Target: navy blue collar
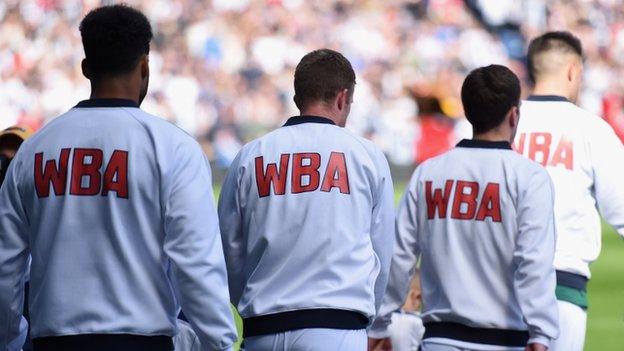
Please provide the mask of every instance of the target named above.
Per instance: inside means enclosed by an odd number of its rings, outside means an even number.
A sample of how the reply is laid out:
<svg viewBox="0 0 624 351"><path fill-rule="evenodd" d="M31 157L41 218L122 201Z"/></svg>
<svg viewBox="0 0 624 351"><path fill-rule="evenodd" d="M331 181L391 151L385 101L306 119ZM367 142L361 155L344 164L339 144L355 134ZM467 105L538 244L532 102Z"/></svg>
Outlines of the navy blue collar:
<svg viewBox="0 0 624 351"><path fill-rule="evenodd" d="M512 150L510 143L505 141L488 141L482 140L466 139L462 139L457 145L457 147L472 148L498 149Z"/></svg>
<svg viewBox="0 0 624 351"><path fill-rule="evenodd" d="M562 96L554 95L530 95L527 99L527 101L538 101L542 102L547 101L568 102L570 101L566 98Z"/></svg>
<svg viewBox="0 0 624 351"><path fill-rule="evenodd" d="M285 126L289 126L296 125L304 123L313 123L328 124L335 125L335 122L327 118L318 116L306 115L300 115L302 116L298 116L290 117L284 125Z"/></svg>
<svg viewBox="0 0 624 351"><path fill-rule="evenodd" d="M131 100L127 99L111 98L107 98L105 99L92 99L80 101L75 107L78 108L95 108L102 107L106 108L115 107L130 107L139 108L138 102Z"/></svg>

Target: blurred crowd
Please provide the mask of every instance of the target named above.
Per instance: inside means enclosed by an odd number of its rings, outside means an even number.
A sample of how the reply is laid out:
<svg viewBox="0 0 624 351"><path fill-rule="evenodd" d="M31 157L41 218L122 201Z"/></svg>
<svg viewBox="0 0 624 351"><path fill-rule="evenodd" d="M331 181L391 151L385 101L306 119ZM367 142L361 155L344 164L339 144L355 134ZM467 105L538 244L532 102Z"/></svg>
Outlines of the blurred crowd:
<svg viewBox="0 0 624 351"><path fill-rule="evenodd" d="M461 83L467 72L476 67L493 63L507 64L527 82L524 53L528 40L546 30L569 29L581 38L586 52L585 83L580 105L605 118L620 131L624 131L624 5L620 0L346 0L340 1L274 0L128 0L127 3L144 11L152 23L155 35L150 54L151 81L149 93L141 108L170 120L203 142L209 156L217 165L226 167L245 142L278 126L297 112L292 101L294 67L304 54L316 48L327 47L338 50L350 59L358 75L349 129L375 141L395 164L413 164L444 150L461 138L470 135L470 129L463 118L459 94ZM36 129L90 95L88 82L81 74L80 65L83 55L78 28L81 19L90 9L113 1L87 0L2 0L0 4L0 129L19 121Z"/></svg>

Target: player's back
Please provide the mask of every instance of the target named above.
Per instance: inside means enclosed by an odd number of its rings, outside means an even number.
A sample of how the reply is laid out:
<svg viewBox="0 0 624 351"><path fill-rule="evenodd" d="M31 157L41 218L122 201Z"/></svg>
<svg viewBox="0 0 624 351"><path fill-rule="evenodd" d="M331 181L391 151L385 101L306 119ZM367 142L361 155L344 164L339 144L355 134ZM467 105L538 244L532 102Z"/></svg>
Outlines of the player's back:
<svg viewBox="0 0 624 351"><path fill-rule="evenodd" d="M590 278L589 264L598 257L601 245L601 229L600 216L597 210L597 205L608 220L623 232L624 218L615 208L623 205L617 201L622 193L617 189L615 179L624 173L624 165L616 161L622 159L622 146L611 128L600 118L578 107L564 98L556 96L535 96L522 103L520 121L514 147L518 152L543 165L547 170L552 178L555 190L555 219L558 237L555 264L557 269Z"/></svg>
<svg viewBox="0 0 624 351"><path fill-rule="evenodd" d="M31 296L32 332L34 337L102 332L153 335L173 335L174 325L169 316L175 316L177 307L168 275L169 265L163 250L164 234L164 208L169 205L166 201L168 173L174 156L192 149L195 143L191 138L169 123L147 114L126 100L90 100L81 103L51 122L25 144L20 152L17 171L26 181L18 185L29 221L30 244L32 256L31 277Z"/></svg>
<svg viewBox="0 0 624 351"><path fill-rule="evenodd" d="M548 203L552 198L548 196L537 202L535 192L547 191L545 195L550 194L550 181L546 172L534 162L524 159L512 151L509 143L464 140L454 149L421 165L415 172L406 196L412 197L416 208L417 245L422 255L420 271L423 294L423 318L425 322L454 322L472 327L500 329L501 335L515 329L510 335L512 339L528 327L523 320L532 312L521 305L526 296L520 295L521 284L518 279L541 280L545 291L554 287L554 273L551 268L553 246L548 256L548 243L554 244L554 231ZM541 291L533 291L530 302L536 306L550 306ZM403 216L412 216L410 208L399 212L399 231L403 230ZM535 262L540 269L527 272L526 260ZM542 217L526 218L529 214L542 212ZM537 239L542 249L534 251ZM539 262L547 257L551 258L551 262ZM529 232L541 228L537 234ZM542 240L551 234L550 240ZM546 250L542 257L541 250Z"/></svg>
<svg viewBox="0 0 624 351"><path fill-rule="evenodd" d="M224 238L232 301L237 304L242 316L247 317L297 310L327 308L355 311L369 318L375 314L375 283L385 258L376 255L371 237L382 230L391 238L393 224L391 180L387 163L382 153L368 141L355 136L322 117L292 117L286 125L245 146L230 168L219 203L220 222ZM226 194L235 184L239 184L236 194ZM238 262L237 257L244 257L243 262ZM386 240L388 247L392 245L391 240ZM362 328L368 323L365 317Z"/></svg>

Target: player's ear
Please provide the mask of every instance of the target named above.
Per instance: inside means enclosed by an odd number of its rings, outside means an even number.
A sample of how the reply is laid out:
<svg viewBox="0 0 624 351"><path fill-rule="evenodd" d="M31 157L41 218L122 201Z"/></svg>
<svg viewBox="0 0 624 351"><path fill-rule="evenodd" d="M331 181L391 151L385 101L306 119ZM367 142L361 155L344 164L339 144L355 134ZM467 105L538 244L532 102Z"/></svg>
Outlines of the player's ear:
<svg viewBox="0 0 624 351"><path fill-rule="evenodd" d="M569 63L567 71L567 78L569 82L574 82L578 79L580 74L581 74L582 68L581 70L582 64L578 64L580 63L575 60L573 60Z"/></svg>
<svg viewBox="0 0 624 351"><path fill-rule="evenodd" d="M82 60L81 65L82 74L88 79L90 80L91 78L91 74L88 65L87 60L86 58Z"/></svg>
<svg viewBox="0 0 624 351"><path fill-rule="evenodd" d="M346 107L349 101L349 94L348 89L344 89L338 93L337 98L337 106L340 111L344 110Z"/></svg>
<svg viewBox="0 0 624 351"><path fill-rule="evenodd" d="M147 55L145 55L141 57L140 61L141 73L141 77L144 78L148 77L149 75L149 56Z"/></svg>
<svg viewBox="0 0 624 351"><path fill-rule="evenodd" d="M511 128L515 128L518 126L520 115L519 108L518 106L514 106L510 109L509 114L509 124Z"/></svg>

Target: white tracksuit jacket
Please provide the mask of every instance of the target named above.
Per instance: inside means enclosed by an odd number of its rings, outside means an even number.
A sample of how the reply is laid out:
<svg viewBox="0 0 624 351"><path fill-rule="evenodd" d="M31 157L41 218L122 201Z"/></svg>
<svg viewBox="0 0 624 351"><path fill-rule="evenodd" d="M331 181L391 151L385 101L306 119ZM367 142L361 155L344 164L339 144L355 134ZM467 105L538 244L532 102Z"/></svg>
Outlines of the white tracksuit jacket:
<svg viewBox="0 0 624 351"><path fill-rule="evenodd" d="M612 129L604 120L578 107L564 98L557 96L534 96L522 102L519 126L514 145L516 151L542 164L551 176L555 191L555 223L557 231L557 241L555 259L555 269L591 278L589 264L597 258L601 249L601 228L600 215L624 237L624 186L621 182L624 178L624 146Z"/></svg>
<svg viewBox="0 0 624 351"><path fill-rule="evenodd" d="M229 170L219 199L219 215L232 301L245 319L245 336L263 335L301 328L328 327L343 329L363 329L375 315L385 289L392 251L394 231L393 188L388 165L383 153L369 141L354 135L325 118L312 116L298 116L292 118L282 127L248 144L241 150Z"/></svg>
<svg viewBox="0 0 624 351"><path fill-rule="evenodd" d="M402 306L409 289L410 278L419 258L423 303L422 317L425 324L425 342L433 341L458 347L481 350L523 349L527 342L539 342L546 345L558 334L558 319L555 295L555 273L552 265L555 241L552 186L547 173L541 166L513 152L509 143L465 140L449 152L425 162L416 169L398 210L396 242L388 287L378 318L369 332L370 337L386 337L391 314Z"/></svg>
<svg viewBox="0 0 624 351"><path fill-rule="evenodd" d="M28 255L32 255L30 305L33 338L79 334L127 334L172 336L177 332L176 319L181 305L207 351L228 349L237 338L230 308L225 265L212 189L210 167L200 147L189 135L167 122L144 112L132 101L115 99L85 100L54 120L24 143L12 163L0 193L0 351L19 333L23 291L22 279L27 270Z"/></svg>

